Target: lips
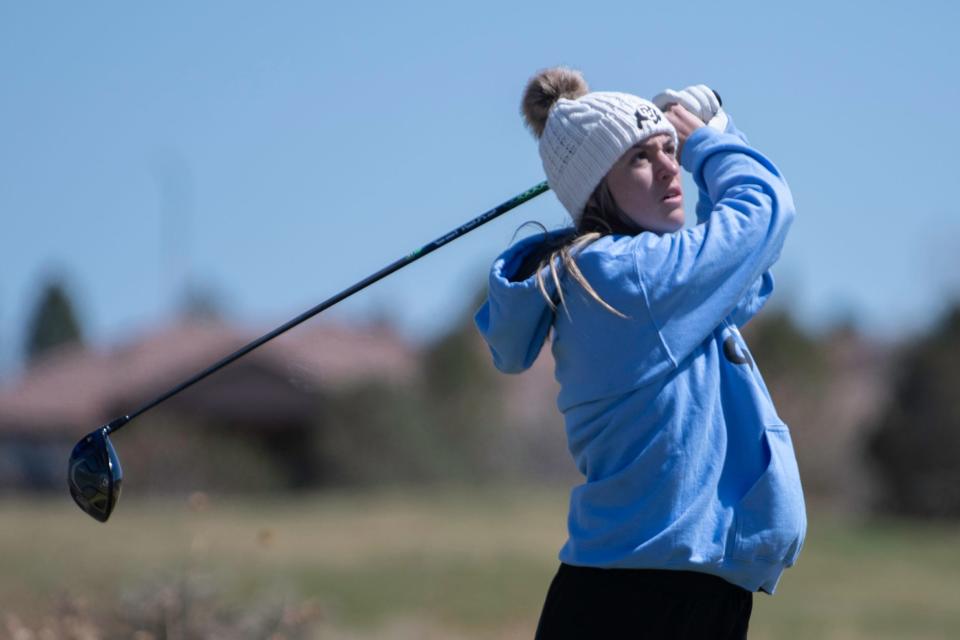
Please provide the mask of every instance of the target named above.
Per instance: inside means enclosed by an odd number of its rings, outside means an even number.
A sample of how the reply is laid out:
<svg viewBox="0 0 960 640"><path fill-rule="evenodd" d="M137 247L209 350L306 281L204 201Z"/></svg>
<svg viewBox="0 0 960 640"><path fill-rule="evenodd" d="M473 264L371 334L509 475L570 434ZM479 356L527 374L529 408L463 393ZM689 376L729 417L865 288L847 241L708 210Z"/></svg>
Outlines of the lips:
<svg viewBox="0 0 960 640"><path fill-rule="evenodd" d="M666 200L675 198L680 197L682 193L681 189L677 187L674 187L667 190L666 194L663 196L662 200Z"/></svg>

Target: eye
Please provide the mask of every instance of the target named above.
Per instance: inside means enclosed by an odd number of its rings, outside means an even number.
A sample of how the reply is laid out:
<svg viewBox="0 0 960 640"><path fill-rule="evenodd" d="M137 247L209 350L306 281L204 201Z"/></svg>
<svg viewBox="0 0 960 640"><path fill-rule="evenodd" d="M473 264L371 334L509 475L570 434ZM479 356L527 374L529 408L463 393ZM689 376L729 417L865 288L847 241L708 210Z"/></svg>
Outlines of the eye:
<svg viewBox="0 0 960 640"><path fill-rule="evenodd" d="M648 160L646 151L639 151L633 156L632 161L635 164Z"/></svg>

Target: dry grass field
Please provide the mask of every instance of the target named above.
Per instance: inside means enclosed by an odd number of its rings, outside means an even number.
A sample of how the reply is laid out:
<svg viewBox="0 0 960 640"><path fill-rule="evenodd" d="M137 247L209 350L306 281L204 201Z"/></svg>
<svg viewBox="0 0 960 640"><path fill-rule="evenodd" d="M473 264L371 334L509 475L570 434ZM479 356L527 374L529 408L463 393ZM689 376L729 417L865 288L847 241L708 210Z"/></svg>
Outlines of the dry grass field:
<svg viewBox="0 0 960 640"><path fill-rule="evenodd" d="M530 638L564 537L566 494L554 489L461 488L340 492L281 499L266 497L244 501L199 495L183 500L142 499L126 494L108 525L97 524L74 507L67 497L34 501L7 497L0 507L0 638L139 638L247 637L254 638ZM751 631L752 639L795 638L830 640L960 638L960 526L856 520L811 510L809 538L798 565L786 573L776 596L756 595Z"/></svg>

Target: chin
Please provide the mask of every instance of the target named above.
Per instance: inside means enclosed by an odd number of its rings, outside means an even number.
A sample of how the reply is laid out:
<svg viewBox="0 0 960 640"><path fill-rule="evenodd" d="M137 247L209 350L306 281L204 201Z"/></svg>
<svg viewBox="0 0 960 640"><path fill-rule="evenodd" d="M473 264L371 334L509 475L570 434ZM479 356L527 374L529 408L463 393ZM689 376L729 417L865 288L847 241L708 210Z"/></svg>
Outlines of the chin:
<svg viewBox="0 0 960 640"><path fill-rule="evenodd" d="M685 223L685 212L681 207L675 210L670 212L667 216L668 223L672 224L671 232L679 230L683 228Z"/></svg>

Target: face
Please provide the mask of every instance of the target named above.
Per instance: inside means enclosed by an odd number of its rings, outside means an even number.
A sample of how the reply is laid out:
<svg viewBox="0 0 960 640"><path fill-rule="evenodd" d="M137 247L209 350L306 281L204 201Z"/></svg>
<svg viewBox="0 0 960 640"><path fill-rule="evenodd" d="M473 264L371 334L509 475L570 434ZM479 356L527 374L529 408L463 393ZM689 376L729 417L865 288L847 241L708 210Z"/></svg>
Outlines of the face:
<svg viewBox="0 0 960 640"><path fill-rule="evenodd" d="M628 150L609 171L606 177L608 187L617 205L634 223L643 229L659 233L673 232L682 228L684 224L683 201L679 165L675 156L676 150L671 136L662 134L651 137Z"/></svg>

